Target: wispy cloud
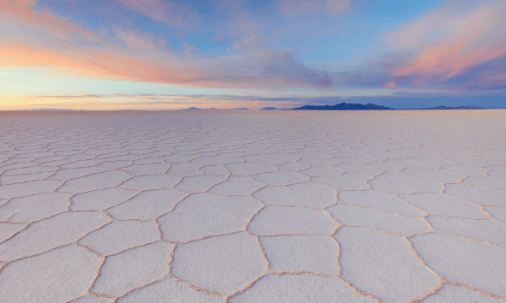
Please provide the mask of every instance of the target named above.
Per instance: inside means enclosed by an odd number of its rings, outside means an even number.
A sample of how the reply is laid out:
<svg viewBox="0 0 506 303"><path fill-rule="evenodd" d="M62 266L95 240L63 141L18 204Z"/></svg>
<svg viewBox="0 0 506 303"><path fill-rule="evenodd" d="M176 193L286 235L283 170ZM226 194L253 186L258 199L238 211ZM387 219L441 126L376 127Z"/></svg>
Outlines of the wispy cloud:
<svg viewBox="0 0 506 303"><path fill-rule="evenodd" d="M304 16L311 15L319 13L323 13L329 15L334 15L339 14L343 12L347 9L350 4L350 0L279 0L277 4L279 10L286 16L291 18L302 15Z"/></svg>
<svg viewBox="0 0 506 303"><path fill-rule="evenodd" d="M412 83L420 85L435 83L451 83L451 79L462 76L477 66L506 55L506 2L500 1L488 1L482 5L471 10L465 14L453 16L446 16L455 8L445 7L428 15L396 32L388 39L393 43L400 41L399 46L403 47L420 48L420 53L404 66L397 69L392 82L401 83L407 80ZM494 76L497 80L504 72L504 66L487 77L490 81L489 85L495 85Z"/></svg>

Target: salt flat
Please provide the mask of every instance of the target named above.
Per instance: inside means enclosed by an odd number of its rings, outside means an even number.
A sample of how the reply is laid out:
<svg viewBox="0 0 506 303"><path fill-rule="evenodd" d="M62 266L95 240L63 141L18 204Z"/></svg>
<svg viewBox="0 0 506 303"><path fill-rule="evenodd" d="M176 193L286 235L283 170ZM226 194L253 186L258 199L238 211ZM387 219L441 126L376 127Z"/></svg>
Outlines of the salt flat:
<svg viewBox="0 0 506 303"><path fill-rule="evenodd" d="M231 302L506 302L506 110L463 111L308 112L292 111L112 112L0 112L0 302Z"/></svg>

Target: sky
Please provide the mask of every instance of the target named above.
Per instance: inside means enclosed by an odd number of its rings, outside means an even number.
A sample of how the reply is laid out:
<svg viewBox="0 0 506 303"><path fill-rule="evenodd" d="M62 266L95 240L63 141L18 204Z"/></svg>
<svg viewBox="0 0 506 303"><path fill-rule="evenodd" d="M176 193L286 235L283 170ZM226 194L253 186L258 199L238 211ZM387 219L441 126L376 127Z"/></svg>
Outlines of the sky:
<svg viewBox="0 0 506 303"><path fill-rule="evenodd" d="M226 109L240 108L259 109L264 107L291 108L308 104L317 105L343 103L373 103L394 108L419 108L443 105L449 106L472 105L490 108L506 108L506 0L205 0L168 1L164 0L0 0L0 110L42 109L108 110L131 109L160 110L192 107Z"/></svg>

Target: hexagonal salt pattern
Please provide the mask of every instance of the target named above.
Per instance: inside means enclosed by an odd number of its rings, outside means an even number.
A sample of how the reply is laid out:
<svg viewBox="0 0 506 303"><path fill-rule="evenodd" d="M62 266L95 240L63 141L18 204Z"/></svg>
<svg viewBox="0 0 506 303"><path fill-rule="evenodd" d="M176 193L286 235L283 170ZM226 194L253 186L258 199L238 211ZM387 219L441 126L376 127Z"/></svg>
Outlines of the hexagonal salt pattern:
<svg viewBox="0 0 506 303"><path fill-rule="evenodd" d="M506 135L505 110L489 111L429 111L339 112L281 111L273 114L249 112L124 112L120 114L40 112L30 114L0 112L0 302L65 302L88 303L164 302L198 303L279 302L495 302L506 302Z"/></svg>

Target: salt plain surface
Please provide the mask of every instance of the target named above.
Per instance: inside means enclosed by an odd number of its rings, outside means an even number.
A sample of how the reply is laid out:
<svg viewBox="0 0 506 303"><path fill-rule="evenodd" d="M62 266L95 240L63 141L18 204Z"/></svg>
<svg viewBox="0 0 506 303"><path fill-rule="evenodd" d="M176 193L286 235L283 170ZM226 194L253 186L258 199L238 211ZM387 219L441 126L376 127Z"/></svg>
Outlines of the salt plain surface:
<svg viewBox="0 0 506 303"><path fill-rule="evenodd" d="M249 112L0 112L0 302L64 302L95 303L118 302L413 302L435 303L452 302L506 302L506 110L465 111L314 112L289 111Z"/></svg>

